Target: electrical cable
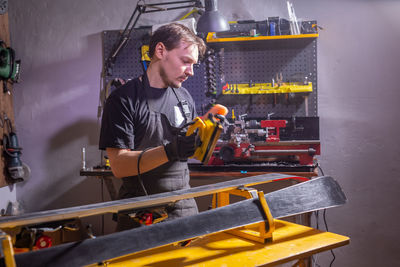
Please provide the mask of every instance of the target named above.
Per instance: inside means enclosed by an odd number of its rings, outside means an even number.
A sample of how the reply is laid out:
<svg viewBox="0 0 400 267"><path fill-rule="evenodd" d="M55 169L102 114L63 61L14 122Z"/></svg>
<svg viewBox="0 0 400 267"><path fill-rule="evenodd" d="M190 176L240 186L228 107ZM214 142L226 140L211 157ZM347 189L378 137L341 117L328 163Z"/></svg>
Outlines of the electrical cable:
<svg viewBox="0 0 400 267"><path fill-rule="evenodd" d="M137 175L139 182L145 195L148 196L147 190L145 188L142 180L140 176L140 162L142 157L144 153L150 149L152 148L150 147L148 148L147 148L141 151L141 153L139 155L137 165L137 173L138 171Z"/></svg>
<svg viewBox="0 0 400 267"><path fill-rule="evenodd" d="M326 209L324 209L323 216L325 227L327 232L329 232L329 231L326 218ZM330 250L331 253L333 257L332 261L331 261L329 266L331 267L336 258L335 254L334 254L333 250Z"/></svg>
<svg viewBox="0 0 400 267"><path fill-rule="evenodd" d="M323 219L326 231L329 232L326 216L326 211L328 210L324 209L323 212ZM331 261L329 266L331 267L336 258L335 254L334 254L333 250L330 250L331 253L333 257L332 261ZM324 176L324 173L319 163L318 162L317 166L323 176ZM318 228L318 221L317 219L317 230ZM318 220L318 215L317 213L317 215L316 215ZM318 263L317 266L319 266Z"/></svg>
<svg viewBox="0 0 400 267"><path fill-rule="evenodd" d="M323 176L324 176L324 173L319 163L317 163L317 167L320 171Z"/></svg>

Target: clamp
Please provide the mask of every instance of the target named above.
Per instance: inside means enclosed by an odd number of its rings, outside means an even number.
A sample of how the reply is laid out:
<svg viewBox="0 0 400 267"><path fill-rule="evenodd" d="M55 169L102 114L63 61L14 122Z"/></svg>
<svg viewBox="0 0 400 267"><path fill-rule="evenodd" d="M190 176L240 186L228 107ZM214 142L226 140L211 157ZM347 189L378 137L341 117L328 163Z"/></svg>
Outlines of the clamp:
<svg viewBox="0 0 400 267"><path fill-rule="evenodd" d="M227 231L227 233L234 235L264 244L273 240L272 235L275 229L274 219L269 208L265 198L264 193L253 188L243 187L237 187L239 188L224 192L220 192L213 195L212 204L212 208L215 208L225 206L229 204L229 199L230 195L242 196L248 199L252 198L254 199L258 198L263 211L265 215L266 220L249 226L245 226Z"/></svg>

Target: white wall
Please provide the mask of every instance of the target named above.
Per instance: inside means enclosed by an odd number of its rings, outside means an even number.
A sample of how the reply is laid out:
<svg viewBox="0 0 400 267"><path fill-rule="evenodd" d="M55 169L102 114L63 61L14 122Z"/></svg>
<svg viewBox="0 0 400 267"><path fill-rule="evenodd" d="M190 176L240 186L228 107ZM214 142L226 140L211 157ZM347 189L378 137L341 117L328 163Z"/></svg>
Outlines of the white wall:
<svg viewBox="0 0 400 267"><path fill-rule="evenodd" d="M293 1L297 16L306 19L316 19L324 29L318 38L319 108L321 131L322 154L320 161L325 173L337 179L350 199L346 206L328 211L327 215L330 231L351 236L351 244L336 251L337 259L334 266L400 266L400 256L397 252L399 236L398 226L400 205L397 199L400 186L399 172L400 148L398 140L400 133L398 114L400 94L398 73L400 68L400 55L399 50L400 37L400 1L354 0L346 1L305 0ZM29 211L95 202L100 200L98 181L79 176L81 146L86 146L88 150L88 166L98 164L99 155L97 150L98 124L96 117L101 66L101 46L100 31L124 28L137 1L119 0L111 1L91 0L81 1L43 0L31 1L15 0L10 2L10 25L12 44L22 61L22 81L15 88L15 113L20 142L24 149L23 160L32 168L32 177L27 183L18 185L17 197ZM220 9L230 20L241 19L252 19L261 20L271 16L287 17L286 2L274 0L219 0ZM151 24L168 21L179 17L179 12L143 16L138 24ZM325 253L318 260L321 266L329 266L330 254Z"/></svg>

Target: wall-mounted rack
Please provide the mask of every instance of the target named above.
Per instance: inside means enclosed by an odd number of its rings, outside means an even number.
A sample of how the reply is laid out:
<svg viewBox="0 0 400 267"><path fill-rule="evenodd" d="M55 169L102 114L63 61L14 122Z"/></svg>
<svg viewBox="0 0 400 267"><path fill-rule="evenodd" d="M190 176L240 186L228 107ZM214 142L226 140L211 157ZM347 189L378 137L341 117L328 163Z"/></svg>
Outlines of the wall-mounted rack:
<svg viewBox="0 0 400 267"><path fill-rule="evenodd" d="M253 41L268 40L287 39L291 39L312 38L316 38L320 35L318 34L310 34L290 35L286 35L264 36L250 36L230 37L226 37L220 38L216 37L216 36L215 32L209 32L206 39L207 43L211 43L232 42Z"/></svg>
<svg viewBox="0 0 400 267"><path fill-rule="evenodd" d="M310 81L308 84L284 83L281 85L274 85L271 83L227 83L222 89L222 94L227 95L250 94L266 94L289 93L295 93L312 92L312 84Z"/></svg>

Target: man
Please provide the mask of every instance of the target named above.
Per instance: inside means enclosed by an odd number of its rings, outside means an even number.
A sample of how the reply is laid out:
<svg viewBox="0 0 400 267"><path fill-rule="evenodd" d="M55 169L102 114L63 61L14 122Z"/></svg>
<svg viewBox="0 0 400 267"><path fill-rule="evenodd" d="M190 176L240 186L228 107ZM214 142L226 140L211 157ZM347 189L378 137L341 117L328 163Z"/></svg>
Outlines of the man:
<svg viewBox="0 0 400 267"><path fill-rule="evenodd" d="M189 174L187 162L187 158L193 155L195 148L195 135L189 136L182 135L182 127L196 117L195 104L187 90L181 86L188 77L193 75L193 66L204 53L206 48L203 40L199 38L188 28L180 24L173 23L161 27L154 33L150 41L149 54L151 61L146 73L113 91L107 99L102 119L99 147L106 150L114 176L123 180L119 194L119 198L127 198L189 188ZM169 219L196 214L198 210L194 199L188 199L177 202L167 210ZM119 231L133 226L128 219L119 216Z"/></svg>

